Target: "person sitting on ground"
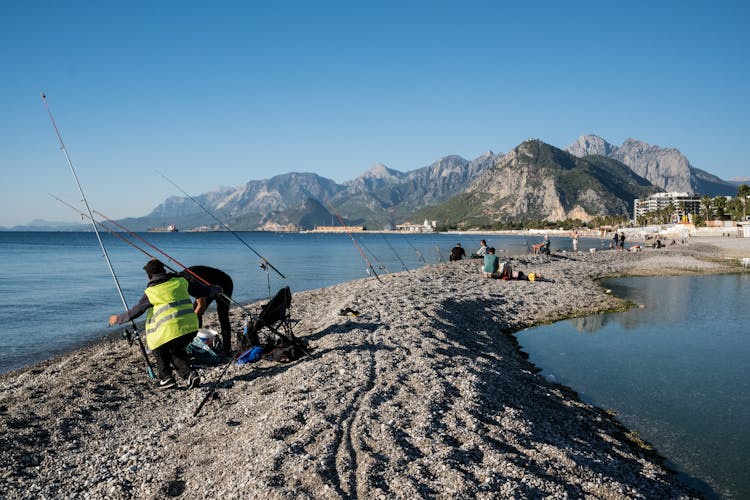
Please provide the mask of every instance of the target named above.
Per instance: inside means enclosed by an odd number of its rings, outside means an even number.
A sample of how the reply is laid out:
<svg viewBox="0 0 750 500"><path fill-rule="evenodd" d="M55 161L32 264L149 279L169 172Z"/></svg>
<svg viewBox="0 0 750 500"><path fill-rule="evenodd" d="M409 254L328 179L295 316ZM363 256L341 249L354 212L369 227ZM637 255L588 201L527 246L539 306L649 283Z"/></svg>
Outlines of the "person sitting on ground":
<svg viewBox="0 0 750 500"><path fill-rule="evenodd" d="M173 374L173 367L187 382L188 388L195 388L200 386L200 378L197 372L192 369L189 363L186 348L192 341L199 328L198 318L194 311L190 296L213 298L222 290L217 286L208 286L197 283L190 283L182 277L174 274L167 274L163 263L157 259L152 259L144 267L149 280L143 296L131 309L118 315L109 316L109 325L122 324L132 320L147 312L146 325L146 344L156 357L160 388L169 389L177 386Z"/></svg>
<svg viewBox="0 0 750 500"><path fill-rule="evenodd" d="M497 273L499 264L499 258L495 254L495 247L491 247L487 249L487 253L483 256L484 260L483 275L486 278L494 278L498 277Z"/></svg>
<svg viewBox="0 0 750 500"><path fill-rule="evenodd" d="M534 244L533 247L533 253L536 254L544 254L549 255L550 253L549 249L550 243L548 239L545 239L542 243Z"/></svg>
<svg viewBox="0 0 750 500"><path fill-rule="evenodd" d="M457 243L455 247L453 247L450 253L449 260L452 261L458 261L462 259L462 258L466 256L465 250L462 248L460 243Z"/></svg>
<svg viewBox="0 0 750 500"><path fill-rule="evenodd" d="M512 279L512 270L510 265L506 260L500 263L498 270L498 278L505 280L509 280Z"/></svg>
<svg viewBox="0 0 750 500"><path fill-rule="evenodd" d="M221 270L211 267L198 265L187 268L179 274L190 282L209 283L213 285L221 286L222 292L216 299L216 308L221 330L221 344L222 350L221 354L227 356L231 355L231 326L229 317L230 299L233 292L233 282L230 276ZM198 317L200 329L203 325L203 314L213 300L206 297L197 297L194 304L194 310Z"/></svg>
<svg viewBox="0 0 750 500"><path fill-rule="evenodd" d="M471 258L481 258L485 256L487 254L488 250L486 240L483 239L480 241L481 245L479 249L478 249L476 253L471 256Z"/></svg>

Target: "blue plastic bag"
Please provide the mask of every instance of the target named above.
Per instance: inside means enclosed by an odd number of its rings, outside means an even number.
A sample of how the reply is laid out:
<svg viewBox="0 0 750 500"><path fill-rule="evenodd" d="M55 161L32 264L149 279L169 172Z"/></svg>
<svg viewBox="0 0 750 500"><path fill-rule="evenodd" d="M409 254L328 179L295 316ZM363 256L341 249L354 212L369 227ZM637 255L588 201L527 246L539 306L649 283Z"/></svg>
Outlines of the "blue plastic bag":
<svg viewBox="0 0 750 500"><path fill-rule="evenodd" d="M242 353L237 359L237 365L256 362L261 359L263 352L263 348L260 346L255 346Z"/></svg>

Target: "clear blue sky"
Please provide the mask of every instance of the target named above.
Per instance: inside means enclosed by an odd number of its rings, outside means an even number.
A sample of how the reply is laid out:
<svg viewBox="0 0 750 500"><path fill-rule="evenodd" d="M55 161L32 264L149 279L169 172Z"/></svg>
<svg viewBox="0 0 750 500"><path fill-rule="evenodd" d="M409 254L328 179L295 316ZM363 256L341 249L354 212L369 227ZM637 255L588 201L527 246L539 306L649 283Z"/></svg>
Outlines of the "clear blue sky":
<svg viewBox="0 0 750 500"><path fill-rule="evenodd" d="M529 1L225 2L167 1L89 2L5 1L0 13L0 167L2 171L0 225L10 226L41 218L54 221L77 220L73 212L48 196L49 192L74 202L80 198L39 95L44 90L90 205L111 217L143 216L177 190L154 172L162 171L192 195L292 171L316 173L340 182L355 177L377 162L402 171L420 168L452 153L471 160L488 150L504 153L530 137L564 148L582 134L594 133L617 145L630 137L684 152L693 165L726 179L750 175L750 28L747 2L635 1Z"/></svg>

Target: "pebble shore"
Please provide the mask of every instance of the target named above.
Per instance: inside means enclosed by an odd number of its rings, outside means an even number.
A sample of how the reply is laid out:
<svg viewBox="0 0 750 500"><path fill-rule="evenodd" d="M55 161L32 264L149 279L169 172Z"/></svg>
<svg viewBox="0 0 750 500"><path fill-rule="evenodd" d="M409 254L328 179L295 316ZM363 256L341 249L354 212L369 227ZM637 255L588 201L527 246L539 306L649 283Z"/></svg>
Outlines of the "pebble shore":
<svg viewBox="0 0 750 500"><path fill-rule="evenodd" d="M230 367L197 418L193 413L225 365L202 368L202 387L161 392L146 377L141 353L121 339L106 340L74 352L0 377L0 498L319 498L692 498L697 496L661 464L662 460L606 412L581 402L573 391L543 379L519 349L512 332L538 324L626 308L628 303L605 292L595 280L607 276L695 273L742 272L735 260L728 260L716 245L693 243L639 252L554 253L551 257L530 255L508 258L514 269L540 273L552 282L505 281L482 278L479 260L463 260L380 277L384 283L368 278L294 294L291 312L295 335L306 341L313 354L286 365L269 361ZM241 309L232 309L234 328L241 329ZM338 314L345 307L359 312L358 316ZM247 306L257 312L260 303Z"/></svg>

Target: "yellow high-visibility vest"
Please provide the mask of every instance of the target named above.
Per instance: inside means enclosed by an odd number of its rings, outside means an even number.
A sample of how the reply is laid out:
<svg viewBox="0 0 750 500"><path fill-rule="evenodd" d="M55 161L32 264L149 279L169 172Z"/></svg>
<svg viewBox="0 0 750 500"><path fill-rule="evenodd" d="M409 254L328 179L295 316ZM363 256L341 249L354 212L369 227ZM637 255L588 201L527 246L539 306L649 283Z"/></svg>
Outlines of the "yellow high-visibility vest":
<svg viewBox="0 0 750 500"><path fill-rule="evenodd" d="M146 322L146 339L149 349L155 349L169 341L187 334L194 333L199 329L198 318L194 311L191 298L188 292L188 282L182 277L173 277L167 281L146 288L145 293L153 307L148 310Z"/></svg>

